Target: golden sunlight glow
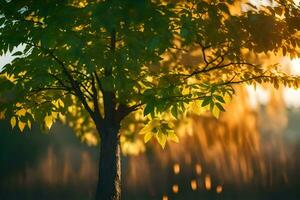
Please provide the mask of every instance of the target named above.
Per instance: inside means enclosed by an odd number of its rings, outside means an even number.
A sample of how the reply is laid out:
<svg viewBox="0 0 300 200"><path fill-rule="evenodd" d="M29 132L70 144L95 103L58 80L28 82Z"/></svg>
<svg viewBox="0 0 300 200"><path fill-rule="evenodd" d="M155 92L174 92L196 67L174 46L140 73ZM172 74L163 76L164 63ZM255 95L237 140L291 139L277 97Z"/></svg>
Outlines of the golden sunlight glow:
<svg viewBox="0 0 300 200"><path fill-rule="evenodd" d="M123 137L121 135L122 152L123 154L128 155L138 155L144 152L145 152L145 147L144 143L140 140L133 141L127 140Z"/></svg>
<svg viewBox="0 0 300 200"><path fill-rule="evenodd" d="M195 166L195 170L197 175L201 175L202 171L202 168L200 164L196 164Z"/></svg>
<svg viewBox="0 0 300 200"><path fill-rule="evenodd" d="M89 146L96 146L98 144L98 140L95 134L94 134L90 132L86 133L85 133L83 137L83 141Z"/></svg>
<svg viewBox="0 0 300 200"><path fill-rule="evenodd" d="M267 6L271 4L269 0L249 0L249 4L250 3L257 6Z"/></svg>
<svg viewBox="0 0 300 200"><path fill-rule="evenodd" d="M221 185L219 185L216 187L216 191L218 194L222 192L223 189Z"/></svg>
<svg viewBox="0 0 300 200"><path fill-rule="evenodd" d="M300 106L300 90L298 89L287 88L283 91L284 95L284 100L288 107L297 108L299 108Z"/></svg>
<svg viewBox="0 0 300 200"><path fill-rule="evenodd" d="M248 93L248 97L249 105L252 109L256 109L257 108L259 104L265 105L269 102L270 96L269 91L265 89L260 86L256 86L256 88L253 86L246 86L246 89Z"/></svg>
<svg viewBox="0 0 300 200"><path fill-rule="evenodd" d="M266 105L269 103L270 97L270 89L266 88L264 88L261 86L256 86L256 88L253 86L246 86L246 89L248 94L248 98L249 104L252 109L256 109L259 105ZM292 108L299 108L300 106L300 91L299 89L289 88L284 88L282 91L282 95L285 103L287 107ZM300 58L291 60L283 59L281 63L283 66L287 66L287 68L290 72L291 75L300 75L300 60Z"/></svg>
<svg viewBox="0 0 300 200"><path fill-rule="evenodd" d="M173 168L174 174L179 174L180 172L180 166L177 162L177 164L174 164Z"/></svg>
<svg viewBox="0 0 300 200"><path fill-rule="evenodd" d="M173 194L174 193L178 193L179 191L179 186L176 184L175 183L172 187Z"/></svg>
<svg viewBox="0 0 300 200"><path fill-rule="evenodd" d="M291 60L291 74L294 75L300 75L300 58L296 59Z"/></svg>
<svg viewBox="0 0 300 200"><path fill-rule="evenodd" d="M192 190L196 190L197 188L197 181L195 180L191 180L190 184L192 189Z"/></svg>
<svg viewBox="0 0 300 200"><path fill-rule="evenodd" d="M211 190L212 184L212 183L210 175L206 175L205 178L205 182L204 180L205 185L205 189L207 190Z"/></svg>
<svg viewBox="0 0 300 200"><path fill-rule="evenodd" d="M287 106L287 107L298 108L300 107L300 90L298 89L289 88L285 88L283 91L283 97L285 102ZM298 58L299 59L294 59L290 61L290 70L292 75L300 75L300 59Z"/></svg>

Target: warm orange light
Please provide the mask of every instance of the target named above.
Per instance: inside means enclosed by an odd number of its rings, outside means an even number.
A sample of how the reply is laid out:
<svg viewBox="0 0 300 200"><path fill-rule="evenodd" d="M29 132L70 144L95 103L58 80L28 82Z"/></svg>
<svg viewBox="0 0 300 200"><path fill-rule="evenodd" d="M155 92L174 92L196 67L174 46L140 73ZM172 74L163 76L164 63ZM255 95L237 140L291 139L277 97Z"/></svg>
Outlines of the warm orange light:
<svg viewBox="0 0 300 200"><path fill-rule="evenodd" d="M221 185L219 185L216 187L216 191L218 194L222 192L223 189Z"/></svg>
<svg viewBox="0 0 300 200"><path fill-rule="evenodd" d="M179 191L179 186L176 184L175 183L172 187L172 191L175 193L178 193Z"/></svg>
<svg viewBox="0 0 300 200"><path fill-rule="evenodd" d="M195 180L191 180L191 182L190 182L192 190L196 190L197 188L197 181Z"/></svg>
<svg viewBox="0 0 300 200"><path fill-rule="evenodd" d="M162 198L162 200L168 200L168 196L164 195Z"/></svg>
<svg viewBox="0 0 300 200"><path fill-rule="evenodd" d="M212 189L211 188L212 182L211 184L211 179L209 175L206 175L205 178L205 188L208 190Z"/></svg>
<svg viewBox="0 0 300 200"><path fill-rule="evenodd" d="M196 164L195 167L196 174L199 175L202 173L202 168L200 164Z"/></svg>
<svg viewBox="0 0 300 200"><path fill-rule="evenodd" d="M180 172L180 165L178 164L174 164L173 168L174 174L179 174Z"/></svg>

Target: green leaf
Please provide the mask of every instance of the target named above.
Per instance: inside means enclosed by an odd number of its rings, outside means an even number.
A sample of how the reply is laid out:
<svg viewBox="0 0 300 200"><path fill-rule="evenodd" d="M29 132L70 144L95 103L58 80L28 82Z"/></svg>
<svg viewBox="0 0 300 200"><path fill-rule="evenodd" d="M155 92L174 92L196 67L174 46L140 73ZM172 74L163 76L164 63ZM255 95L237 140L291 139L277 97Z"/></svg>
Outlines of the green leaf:
<svg viewBox="0 0 300 200"><path fill-rule="evenodd" d="M153 112L154 112L155 106L154 108L154 103L152 102L148 102L148 103L145 108L144 111L144 116L145 116Z"/></svg>
<svg viewBox="0 0 300 200"><path fill-rule="evenodd" d="M217 102L215 105L217 106L219 110L225 112L225 110L223 106L219 103Z"/></svg>
<svg viewBox="0 0 300 200"><path fill-rule="evenodd" d="M204 107L211 103L211 97L209 96L210 97L205 97L201 105L203 107Z"/></svg>
<svg viewBox="0 0 300 200"><path fill-rule="evenodd" d="M171 110L171 114L172 114L174 118L178 119L178 110L177 105L174 105Z"/></svg>
<svg viewBox="0 0 300 200"><path fill-rule="evenodd" d="M222 96L216 95L214 96L219 102L224 103L225 103L225 101Z"/></svg>

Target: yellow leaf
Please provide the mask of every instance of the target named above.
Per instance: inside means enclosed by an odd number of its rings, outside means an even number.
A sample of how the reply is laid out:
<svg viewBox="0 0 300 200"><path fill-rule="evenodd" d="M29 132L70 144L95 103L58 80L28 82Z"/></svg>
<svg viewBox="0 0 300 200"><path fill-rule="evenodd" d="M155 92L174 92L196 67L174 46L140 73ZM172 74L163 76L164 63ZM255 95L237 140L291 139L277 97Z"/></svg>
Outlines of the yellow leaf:
<svg viewBox="0 0 300 200"><path fill-rule="evenodd" d="M59 105L58 101L53 101L52 104L57 108L59 108Z"/></svg>
<svg viewBox="0 0 300 200"><path fill-rule="evenodd" d="M15 113L19 116L25 116L26 112L26 109L23 108L19 110Z"/></svg>
<svg viewBox="0 0 300 200"><path fill-rule="evenodd" d="M216 106L214 106L212 112L213 116L218 119L220 114L220 111L218 107Z"/></svg>
<svg viewBox="0 0 300 200"><path fill-rule="evenodd" d="M167 138L167 136L160 131L158 131L157 135L156 133L156 138L159 144L160 144L163 149L164 149L166 144Z"/></svg>
<svg viewBox="0 0 300 200"><path fill-rule="evenodd" d="M190 108L191 112L192 112L197 115L201 115L207 111L208 109L209 111L209 105L207 106L202 107L201 105L203 101L204 100L195 100L197 101L193 101L190 105Z"/></svg>
<svg viewBox="0 0 300 200"><path fill-rule="evenodd" d="M139 133L142 135L149 133L151 133L152 128L153 128L151 124L152 123L148 123L146 126L141 129Z"/></svg>
<svg viewBox="0 0 300 200"><path fill-rule="evenodd" d="M152 119L154 120L149 121L147 125L144 125L146 126L142 128L139 133L142 135L152 131L152 129L160 125L160 120L156 119Z"/></svg>
<svg viewBox="0 0 300 200"><path fill-rule="evenodd" d="M169 133L168 131L168 138L169 138L173 141L177 143L179 142L179 138L178 137L174 132L170 131Z"/></svg>
<svg viewBox="0 0 300 200"><path fill-rule="evenodd" d="M66 123L66 116L61 114L59 116L61 121L64 123Z"/></svg>
<svg viewBox="0 0 300 200"><path fill-rule="evenodd" d="M19 120L18 123L19 128L22 133L24 129L26 125L27 124Z"/></svg>
<svg viewBox="0 0 300 200"><path fill-rule="evenodd" d="M198 105L199 101L193 101L190 105L190 111L194 113L194 114L201 115L202 114L200 108L199 103Z"/></svg>
<svg viewBox="0 0 300 200"><path fill-rule="evenodd" d="M77 123L81 125L82 124L83 124L85 119L82 117L78 119L77 122Z"/></svg>
<svg viewBox="0 0 300 200"><path fill-rule="evenodd" d="M190 94L190 89L188 87L184 87L182 91L183 96L184 95L186 95Z"/></svg>
<svg viewBox="0 0 300 200"><path fill-rule="evenodd" d="M16 117L12 117L10 121L12 127L13 129L16 125Z"/></svg>
<svg viewBox="0 0 300 200"><path fill-rule="evenodd" d="M224 100L226 104L230 103L231 99L230 95L226 93L223 97Z"/></svg>
<svg viewBox="0 0 300 200"><path fill-rule="evenodd" d="M200 105L199 103L200 107L200 112L205 112L210 110L210 104L207 105L203 107L201 106L203 102L203 100L199 100Z"/></svg>
<svg viewBox="0 0 300 200"><path fill-rule="evenodd" d="M152 138L153 134L151 131L149 132L147 132L144 136L144 142L146 143Z"/></svg>
<svg viewBox="0 0 300 200"><path fill-rule="evenodd" d="M50 129L53 123L52 116L46 116L44 119L45 123L47 128Z"/></svg>
<svg viewBox="0 0 300 200"><path fill-rule="evenodd" d="M27 124L29 129L31 129L31 121L29 120L28 119Z"/></svg>
<svg viewBox="0 0 300 200"><path fill-rule="evenodd" d="M63 101L60 99L58 99L58 104L59 102L60 107L64 107L65 106Z"/></svg>
<svg viewBox="0 0 300 200"><path fill-rule="evenodd" d="M21 107L22 105L22 104L18 102L17 104L16 102L16 107Z"/></svg>
<svg viewBox="0 0 300 200"><path fill-rule="evenodd" d="M51 115L53 119L57 119L58 117L58 112L52 112Z"/></svg>

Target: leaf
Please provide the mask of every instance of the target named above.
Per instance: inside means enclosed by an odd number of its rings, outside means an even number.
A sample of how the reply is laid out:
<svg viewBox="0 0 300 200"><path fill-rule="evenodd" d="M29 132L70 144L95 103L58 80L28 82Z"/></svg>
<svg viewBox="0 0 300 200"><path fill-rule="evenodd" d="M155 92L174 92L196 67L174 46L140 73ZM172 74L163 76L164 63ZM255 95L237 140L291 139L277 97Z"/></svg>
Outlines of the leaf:
<svg viewBox="0 0 300 200"><path fill-rule="evenodd" d="M59 108L60 107L58 101L53 101L52 104L57 108Z"/></svg>
<svg viewBox="0 0 300 200"><path fill-rule="evenodd" d="M53 123L52 116L46 116L44 119L46 127L49 129L51 128Z"/></svg>
<svg viewBox="0 0 300 200"><path fill-rule="evenodd" d="M141 129L139 133L142 135L146 134L150 132L151 132L151 131L153 128L152 121L149 121L147 125L146 125Z"/></svg>
<svg viewBox="0 0 300 200"><path fill-rule="evenodd" d="M152 138L153 134L151 131L149 132L144 135L144 142L146 143Z"/></svg>
<svg viewBox="0 0 300 200"><path fill-rule="evenodd" d="M168 133L168 138L177 143L179 143L179 139L178 136L173 132L175 131L171 131L169 132Z"/></svg>
<svg viewBox="0 0 300 200"><path fill-rule="evenodd" d="M21 116L25 116L26 112L26 109L23 108L19 110L16 112L16 115Z"/></svg>
<svg viewBox="0 0 300 200"><path fill-rule="evenodd" d="M167 138L167 137L163 132L159 131L158 132L156 135L156 138L158 142L161 146L164 150L166 144Z"/></svg>
<svg viewBox="0 0 300 200"><path fill-rule="evenodd" d="M145 116L154 111L154 106L153 102L149 102L146 106L144 110L144 116Z"/></svg>
<svg viewBox="0 0 300 200"><path fill-rule="evenodd" d="M208 106L206 105L210 104L211 100L211 97L205 97L201 105L203 107Z"/></svg>
<svg viewBox="0 0 300 200"><path fill-rule="evenodd" d="M171 115L172 113L173 117L177 119L178 117L178 110L177 105L174 105L171 110Z"/></svg>
<svg viewBox="0 0 300 200"><path fill-rule="evenodd" d="M226 104L230 103L231 101L231 97L227 92L224 96L224 100Z"/></svg>
<svg viewBox="0 0 300 200"><path fill-rule="evenodd" d="M27 124L19 120L18 122L18 126L21 132L23 132L24 129L26 125Z"/></svg>
<svg viewBox="0 0 300 200"><path fill-rule="evenodd" d="M10 121L12 127L13 129L16 125L16 117L12 117Z"/></svg>
<svg viewBox="0 0 300 200"><path fill-rule="evenodd" d="M60 107L64 107L65 106L64 102L60 99L58 99L58 103Z"/></svg>
<svg viewBox="0 0 300 200"><path fill-rule="evenodd" d="M218 107L216 106L214 106L212 110L212 113L214 117L218 119L220 114L220 111Z"/></svg>
<svg viewBox="0 0 300 200"><path fill-rule="evenodd" d="M286 56L287 52L287 50L285 46L282 47L283 56Z"/></svg>
<svg viewBox="0 0 300 200"><path fill-rule="evenodd" d="M225 110L223 106L219 103L217 102L215 105L217 106L219 110L225 112Z"/></svg>
<svg viewBox="0 0 300 200"><path fill-rule="evenodd" d="M225 103L225 102L222 96L217 95L213 96L220 102Z"/></svg>
<svg viewBox="0 0 300 200"><path fill-rule="evenodd" d="M52 111L51 116L53 120L58 118L58 114L60 113L56 112L53 112Z"/></svg>
<svg viewBox="0 0 300 200"><path fill-rule="evenodd" d="M29 129L31 129L32 125L30 120L28 120L27 123Z"/></svg>
<svg viewBox="0 0 300 200"><path fill-rule="evenodd" d="M62 107L63 109L64 105L64 102L60 99L57 100L52 102L53 104L53 106L54 104L56 108L58 108Z"/></svg>

